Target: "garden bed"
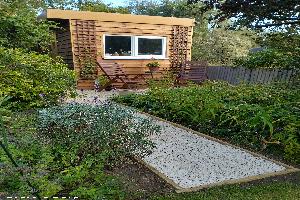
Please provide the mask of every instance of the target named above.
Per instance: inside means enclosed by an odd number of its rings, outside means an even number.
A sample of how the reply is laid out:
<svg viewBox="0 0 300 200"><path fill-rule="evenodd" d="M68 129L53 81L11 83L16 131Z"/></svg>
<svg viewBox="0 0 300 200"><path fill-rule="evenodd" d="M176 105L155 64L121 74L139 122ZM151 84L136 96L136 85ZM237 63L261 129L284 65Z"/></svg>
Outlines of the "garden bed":
<svg viewBox="0 0 300 200"><path fill-rule="evenodd" d="M300 104L299 106L300 92L298 87L290 88L283 85L246 85L233 86L225 83L209 82L201 86L193 86L173 89L156 87L143 94L132 94L118 97L114 99L117 102L134 107L142 111L185 126L200 132L257 152L264 152L268 155L282 159L289 163L296 165L300 163L300 144L299 127L300 121L299 116Z"/></svg>
<svg viewBox="0 0 300 200"><path fill-rule="evenodd" d="M79 139L80 143L85 140L84 146L79 147L75 145L77 143L68 143L69 148L65 148L66 137L59 139L60 135L59 129L46 137L53 137L45 140L54 144L44 145L43 138L50 132L36 132L35 111L18 114L12 117L9 127L9 137L10 149L18 163L22 163L23 168L28 174L29 180L40 190L40 194L49 195L66 195L71 196L79 193L83 199L98 199L104 195L113 199L194 199L207 199L211 195L213 200L225 193L239 191L240 195L235 199L243 199L243 197L251 196L251 192L259 191L260 196L267 197L277 194L283 196L290 197L290 192L296 197L300 195L295 191L299 190L299 173L294 173L291 175L286 175L255 181L253 185L249 183L238 186L228 186L215 189L210 189L200 192L190 194L174 195L174 188L146 167L137 162L126 162L110 167L106 167L103 174L103 162L98 160L107 159L106 155L96 154L92 157L81 153L77 154L73 150L78 150L87 148L88 152L92 153L101 149L93 149L89 148L89 142L91 138L73 138L72 130L79 131L71 124L72 120L77 120L84 124L86 118L93 109L86 106L80 107L74 110L70 104L67 108L68 114L62 112L61 108L51 108L42 124L47 124L52 126L53 122L57 122L58 127L67 125L70 129L66 134L73 139ZM2 197L11 194L30 196L30 189L18 174L18 171L13 168L4 154L0 154L0 160L5 164L1 166L0 185L4 190L0 192ZM90 92L91 94L81 96L79 101L91 104L102 104L108 96L115 95L115 92L102 94ZM277 187L281 187L283 191L271 191ZM86 114L78 118L77 112ZM282 182L278 183L272 183L277 181L282 176ZM60 154L53 154L49 152L50 149ZM64 160L52 160L57 156ZM269 179L270 183L259 185ZM75 114L70 122L70 113ZM56 120L53 116L60 116L60 120ZM81 159L76 159L76 155L81 157ZM99 97L94 101L95 95ZM61 120L67 120L63 124ZM118 113L116 116L122 117ZM77 173L76 169L81 169ZM243 191L244 186L247 190ZM116 113L120 112L119 108ZM97 185L101 183L102 186Z"/></svg>
<svg viewBox="0 0 300 200"><path fill-rule="evenodd" d="M251 181L268 177L295 172L300 170L278 162L274 161L255 153L245 150L208 136L176 124L165 121L156 117L150 116L146 114L137 114L154 119L153 123L161 127L161 133L152 136L151 139L156 145L156 147L151 154L142 159L147 166L169 183L175 187L177 192L190 192L209 187Z"/></svg>

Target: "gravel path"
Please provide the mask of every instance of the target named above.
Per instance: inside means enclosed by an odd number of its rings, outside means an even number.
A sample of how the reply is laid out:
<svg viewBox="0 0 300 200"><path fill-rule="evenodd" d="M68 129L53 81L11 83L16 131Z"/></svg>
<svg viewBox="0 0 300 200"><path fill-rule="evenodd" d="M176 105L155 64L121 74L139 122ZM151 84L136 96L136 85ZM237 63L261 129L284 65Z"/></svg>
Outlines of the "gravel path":
<svg viewBox="0 0 300 200"><path fill-rule="evenodd" d="M183 129L174 126L166 122L156 121L156 122L162 129L162 133L151 138L157 145L157 147L152 154L143 159L146 163L153 167L183 188L190 188L219 182L227 180L237 179L274 172L285 170L285 167L279 165L260 157L256 157L251 154L239 149L210 140Z"/></svg>
<svg viewBox="0 0 300 200"><path fill-rule="evenodd" d="M149 139L156 143L157 147L152 154L142 159L146 162L146 163L153 167L173 181L182 188L190 188L230 180L237 179L285 170L285 167L281 166L263 158L255 156L240 149L213 141L201 136L193 134L192 132L174 126L168 123L156 120L153 121L162 128L161 134L153 136ZM84 91L75 99L69 99L68 102L73 102L93 104L100 104L105 101L109 97L117 94L124 93L124 91L117 91L96 93L92 91ZM147 117L142 114L137 114L140 115Z"/></svg>

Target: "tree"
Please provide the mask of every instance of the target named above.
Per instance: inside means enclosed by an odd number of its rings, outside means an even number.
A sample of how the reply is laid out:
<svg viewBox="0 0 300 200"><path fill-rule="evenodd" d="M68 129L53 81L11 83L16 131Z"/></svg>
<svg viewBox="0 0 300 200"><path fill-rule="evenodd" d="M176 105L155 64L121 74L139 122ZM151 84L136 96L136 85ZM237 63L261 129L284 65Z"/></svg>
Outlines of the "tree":
<svg viewBox="0 0 300 200"><path fill-rule="evenodd" d="M50 29L55 27L55 24L50 22L37 20L37 12L35 8L36 4L31 4L24 0L15 0L13 1L2 1L0 8L0 46L8 48L22 48L28 51L35 50L35 51L39 50L46 51L50 45L54 40L53 34L51 33Z"/></svg>
<svg viewBox="0 0 300 200"><path fill-rule="evenodd" d="M186 3L189 1L185 0L130 0L129 3L129 8L132 13L140 15L152 15L156 16L173 17L183 17L196 18L196 21L200 20L200 16L204 13L210 10L205 4L201 2L190 4Z"/></svg>
<svg viewBox="0 0 300 200"><path fill-rule="evenodd" d="M256 47L255 38L256 38L255 33L248 30L229 30L224 27L219 27L221 28L216 28L209 30L208 34L203 34L200 32L194 32L192 51L192 60L206 60L212 65L225 65L229 66L233 65L234 61L239 58L247 56L250 48Z"/></svg>
<svg viewBox="0 0 300 200"><path fill-rule="evenodd" d="M104 1L98 0L95 1L91 0L86 0L88 1L83 1L79 2L77 6L79 9L80 10L85 11L102 12L119 13L125 14L129 14L130 13L128 8L119 6L120 7L114 7L110 5L112 4L106 4L102 2Z"/></svg>
<svg viewBox="0 0 300 200"><path fill-rule="evenodd" d="M287 28L300 28L300 20L299 16L300 8L300 1L296 0L232 0L188 0L188 4L192 4L200 2L204 2L208 7L214 6L220 10L220 12L216 17L221 21L226 19L235 18L236 20L235 26L241 27L245 26L248 27L261 29L266 27Z"/></svg>
<svg viewBox="0 0 300 200"><path fill-rule="evenodd" d="M129 8L131 13L145 15L161 16L168 17L178 17L195 18L196 24L196 28L195 26L194 32L200 32L205 35L208 31L208 24L210 20L210 17L213 11L212 7L208 7L202 2L192 4L188 4L186 0L131 0L129 3Z"/></svg>

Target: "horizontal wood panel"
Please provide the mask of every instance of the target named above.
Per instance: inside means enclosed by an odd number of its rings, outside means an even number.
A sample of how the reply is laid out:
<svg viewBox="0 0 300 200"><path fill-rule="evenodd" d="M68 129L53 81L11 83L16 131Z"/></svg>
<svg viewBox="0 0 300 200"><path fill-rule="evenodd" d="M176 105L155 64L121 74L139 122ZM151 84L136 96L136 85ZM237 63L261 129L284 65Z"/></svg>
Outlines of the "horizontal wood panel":
<svg viewBox="0 0 300 200"><path fill-rule="evenodd" d="M97 27L96 30L98 32L116 33L127 33L142 34L152 34L165 36L166 35L171 35L172 33L171 31L161 30L156 30L140 29L122 28L109 28Z"/></svg>
<svg viewBox="0 0 300 200"><path fill-rule="evenodd" d="M66 19L70 20L71 19L92 20L110 22L128 22L142 24L150 24L173 25L190 26L194 26L195 19L182 18L168 17L155 16L137 15L127 14L109 13L101 12L79 11L66 10L52 9L47 9L46 12L40 17L45 17L49 19Z"/></svg>
<svg viewBox="0 0 300 200"><path fill-rule="evenodd" d="M161 25L145 24L126 23L113 22L97 22L96 24L96 28L127 28L134 29L151 30L157 30L172 31L172 26Z"/></svg>

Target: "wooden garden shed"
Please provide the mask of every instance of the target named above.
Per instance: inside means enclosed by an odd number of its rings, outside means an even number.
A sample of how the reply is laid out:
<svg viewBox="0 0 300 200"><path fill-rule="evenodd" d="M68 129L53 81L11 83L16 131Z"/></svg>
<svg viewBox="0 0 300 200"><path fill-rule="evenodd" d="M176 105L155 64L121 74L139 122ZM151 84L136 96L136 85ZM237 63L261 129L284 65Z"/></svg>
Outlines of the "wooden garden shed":
<svg viewBox="0 0 300 200"><path fill-rule="evenodd" d="M56 43L54 46L54 52L61 56L66 63L79 74L82 67L82 59L87 57L96 59L100 57L105 60L111 60L124 65L124 70L129 74L140 74L145 73L148 69L146 66L153 58L161 64L160 70L167 70L173 67L177 67L180 62L191 59L192 33L193 33L194 19L167 17L109 13L99 12L77 11L52 9L48 9L42 15L42 17L52 21L58 22L62 28L55 30L56 36ZM78 88L88 89L93 88L94 80L78 80Z"/></svg>

